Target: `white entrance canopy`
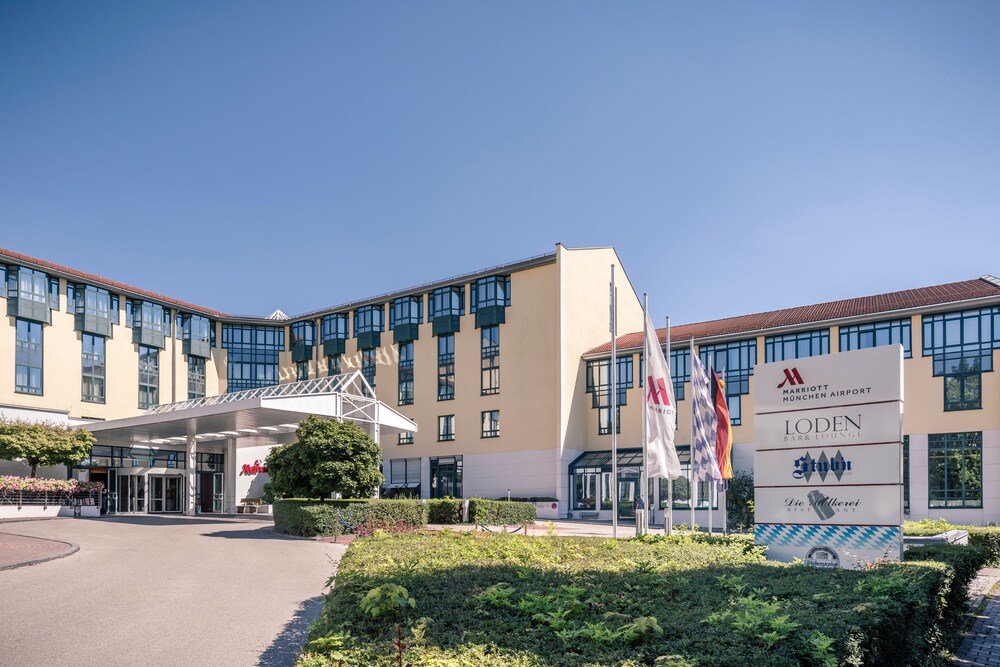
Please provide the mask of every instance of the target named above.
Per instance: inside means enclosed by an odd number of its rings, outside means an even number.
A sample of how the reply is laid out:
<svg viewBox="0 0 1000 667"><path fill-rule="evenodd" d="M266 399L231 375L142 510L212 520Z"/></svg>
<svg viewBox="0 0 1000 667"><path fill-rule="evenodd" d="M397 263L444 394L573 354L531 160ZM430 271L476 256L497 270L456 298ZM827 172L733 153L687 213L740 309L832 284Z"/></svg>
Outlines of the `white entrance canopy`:
<svg viewBox="0 0 1000 667"><path fill-rule="evenodd" d="M310 415L318 415L357 423L378 442L380 432L417 431L417 424L377 399L361 372L352 373L266 387L157 406L138 416L88 424L84 427L94 434L99 444L120 446L143 445L172 445L182 447L194 441L235 440L238 448L281 444L294 440L298 423Z"/></svg>

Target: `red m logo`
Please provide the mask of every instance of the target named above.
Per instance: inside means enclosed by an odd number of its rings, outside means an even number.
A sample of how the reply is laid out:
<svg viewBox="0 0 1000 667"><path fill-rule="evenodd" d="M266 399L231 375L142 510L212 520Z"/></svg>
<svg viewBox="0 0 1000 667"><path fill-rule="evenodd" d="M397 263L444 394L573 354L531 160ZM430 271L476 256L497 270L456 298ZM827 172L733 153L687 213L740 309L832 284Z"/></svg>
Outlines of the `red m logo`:
<svg viewBox="0 0 1000 667"><path fill-rule="evenodd" d="M647 377L647 385L648 389L647 396L647 404L651 397L654 404L661 404L665 406L670 406L669 395L666 388L665 382L663 378L657 378L654 384L654 379L651 375Z"/></svg>
<svg viewBox="0 0 1000 667"><path fill-rule="evenodd" d="M792 386L804 384L804 382L796 367L791 369L784 369L784 375L785 379L776 387L781 388L788 384Z"/></svg>

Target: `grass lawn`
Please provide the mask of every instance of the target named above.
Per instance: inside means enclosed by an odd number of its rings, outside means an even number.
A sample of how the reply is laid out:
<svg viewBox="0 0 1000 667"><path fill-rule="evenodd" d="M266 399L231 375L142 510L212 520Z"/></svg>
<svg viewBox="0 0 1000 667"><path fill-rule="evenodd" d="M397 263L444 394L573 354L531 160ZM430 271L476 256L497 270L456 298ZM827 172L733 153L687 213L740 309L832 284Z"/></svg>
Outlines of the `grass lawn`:
<svg viewBox="0 0 1000 667"><path fill-rule="evenodd" d="M403 641L403 665L779 665L912 664L935 661L946 639L949 595L958 599L983 557L979 549L949 547L944 560L890 564L861 573L764 562L761 550L745 538L677 537L619 541L601 538L532 537L460 532L379 535L354 541L345 555L300 665L398 665L397 636Z"/></svg>

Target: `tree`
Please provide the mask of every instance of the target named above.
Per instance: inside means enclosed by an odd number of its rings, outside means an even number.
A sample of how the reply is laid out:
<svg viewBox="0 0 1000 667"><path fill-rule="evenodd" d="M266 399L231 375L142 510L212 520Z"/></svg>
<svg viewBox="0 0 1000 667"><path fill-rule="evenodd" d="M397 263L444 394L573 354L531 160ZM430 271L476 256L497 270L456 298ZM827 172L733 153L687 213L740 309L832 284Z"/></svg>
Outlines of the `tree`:
<svg viewBox="0 0 1000 667"><path fill-rule="evenodd" d="M266 459L270 480L266 492L276 497L324 498L336 492L345 498L368 498L384 479L380 471L381 452L378 445L357 425L313 415L302 421L296 433L298 438L297 442L273 448Z"/></svg>
<svg viewBox="0 0 1000 667"><path fill-rule="evenodd" d="M88 457L95 440L94 436L86 430L45 422L32 422L0 419L0 459L7 460L21 459L31 466L30 476L35 478L38 466L65 465L69 466L78 463Z"/></svg>

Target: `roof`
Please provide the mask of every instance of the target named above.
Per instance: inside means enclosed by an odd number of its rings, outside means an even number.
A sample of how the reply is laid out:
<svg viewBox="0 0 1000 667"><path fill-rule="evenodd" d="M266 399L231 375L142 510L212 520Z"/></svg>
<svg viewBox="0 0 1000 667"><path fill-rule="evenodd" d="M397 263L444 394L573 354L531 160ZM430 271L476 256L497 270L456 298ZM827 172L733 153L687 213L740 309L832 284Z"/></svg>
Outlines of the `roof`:
<svg viewBox="0 0 1000 667"><path fill-rule="evenodd" d="M882 294L785 309L670 327L671 345L676 342L749 333L820 322L884 313L991 297L1000 297L1000 279L987 275L976 279ZM640 349L643 344L643 332L633 332L617 337L617 349ZM611 340L586 352L585 356L611 352ZM656 330L660 344L666 343L666 328Z"/></svg>
<svg viewBox="0 0 1000 667"><path fill-rule="evenodd" d="M193 304L130 285L77 270L27 255L6 249L0 247L0 259L5 259L34 268L46 269L77 278L100 287L107 287L134 295L145 297L199 314L206 314L217 318L226 317L225 313Z"/></svg>

